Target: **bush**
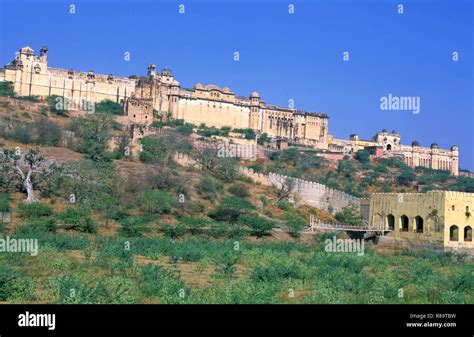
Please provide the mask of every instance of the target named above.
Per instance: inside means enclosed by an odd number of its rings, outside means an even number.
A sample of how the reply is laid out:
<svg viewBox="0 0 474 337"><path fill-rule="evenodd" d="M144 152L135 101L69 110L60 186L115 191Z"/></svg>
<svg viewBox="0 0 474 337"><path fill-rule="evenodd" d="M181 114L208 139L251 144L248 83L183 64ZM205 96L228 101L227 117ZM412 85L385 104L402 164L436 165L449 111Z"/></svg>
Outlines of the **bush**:
<svg viewBox="0 0 474 337"><path fill-rule="evenodd" d="M138 216L134 217L130 217L122 220L120 222L122 226L119 231L120 234L127 237L139 237L143 235L143 233L148 231L146 224L150 222L150 217L142 216Z"/></svg>
<svg viewBox="0 0 474 337"><path fill-rule="evenodd" d="M58 217L64 225L64 229L73 229L84 232L91 233L95 232L95 227L93 222L88 212L82 209L74 207L69 207L64 210Z"/></svg>
<svg viewBox="0 0 474 337"><path fill-rule="evenodd" d="M365 164L370 162L370 155L368 151L366 150L358 150L355 155L355 159L359 161L360 163Z"/></svg>
<svg viewBox="0 0 474 337"><path fill-rule="evenodd" d="M204 227L208 225L210 223L209 219L205 218L186 217L180 220L183 225L186 231L188 231L191 235L195 235L200 233Z"/></svg>
<svg viewBox="0 0 474 337"><path fill-rule="evenodd" d="M286 224L289 228L289 235L295 238L299 237L300 231L304 228L308 226L306 220L302 217L298 215L294 215L289 213L285 216L286 220Z"/></svg>
<svg viewBox="0 0 474 337"><path fill-rule="evenodd" d="M4 81L0 82L0 96L7 96L12 97L16 94L14 94L13 86L13 82L7 81Z"/></svg>
<svg viewBox="0 0 474 337"><path fill-rule="evenodd" d="M49 206L38 202L34 202L36 203L22 204L18 206L18 210L20 217L25 218L35 218L49 216L53 215L53 209Z"/></svg>
<svg viewBox="0 0 474 337"><path fill-rule="evenodd" d="M119 104L107 99L100 102L95 105L95 112L100 113L106 113L116 115L123 115L123 107Z"/></svg>
<svg viewBox="0 0 474 337"><path fill-rule="evenodd" d="M177 226L165 225L163 228L163 232L165 236L170 238L175 239L180 237L184 235L185 231L185 229L183 225L178 224Z"/></svg>
<svg viewBox="0 0 474 337"><path fill-rule="evenodd" d="M335 218L339 221L345 224L347 224L355 226L361 226L362 224L363 219L359 212L359 211L355 205L351 204L351 205L344 207L342 211L335 214Z"/></svg>
<svg viewBox="0 0 474 337"><path fill-rule="evenodd" d="M275 225L272 221L262 218L256 215L246 215L239 218L239 223L243 224L249 227L251 231L250 234L259 237L268 236Z"/></svg>
<svg viewBox="0 0 474 337"><path fill-rule="evenodd" d="M58 115L67 116L67 111L68 113L67 106L67 98L60 96L54 95L52 95L48 97L48 104L50 112L52 112Z"/></svg>
<svg viewBox="0 0 474 337"><path fill-rule="evenodd" d="M410 169L402 169L397 178L397 182L401 185L409 186L416 178L416 174Z"/></svg>
<svg viewBox="0 0 474 337"><path fill-rule="evenodd" d="M195 126L194 125L189 123L185 123L184 125L177 127L176 131L180 133L187 134L192 134Z"/></svg>
<svg viewBox="0 0 474 337"><path fill-rule="evenodd" d="M16 272L12 269L2 264L0 264L0 301L7 301L9 298L12 292L9 282L15 279L17 276Z"/></svg>
<svg viewBox="0 0 474 337"><path fill-rule="evenodd" d="M0 213L7 212L10 210L10 206L11 198L9 194L7 193L0 193Z"/></svg>
<svg viewBox="0 0 474 337"><path fill-rule="evenodd" d="M160 303L175 303L180 301L180 292L184 290L184 294L188 293L186 286L179 276L174 273L168 271L162 267L157 265L147 265L141 268L139 277L140 291L147 297L157 297L160 299Z"/></svg>
<svg viewBox="0 0 474 337"><path fill-rule="evenodd" d="M243 213L240 211L231 207L224 207L220 206L208 214L209 217L217 221L226 222L236 222L238 219Z"/></svg>
<svg viewBox="0 0 474 337"><path fill-rule="evenodd" d="M260 145L264 145L269 139L268 135L267 133L263 133L258 137L257 142Z"/></svg>
<svg viewBox="0 0 474 337"><path fill-rule="evenodd" d="M196 190L199 195L203 198L210 201L214 200L217 194L223 190L223 187L221 183L216 179L207 174L202 177L200 181L196 186Z"/></svg>
<svg viewBox="0 0 474 337"><path fill-rule="evenodd" d="M42 232L50 232L54 233L57 229L56 222L54 218L30 218L27 223L26 225L31 228L32 228L33 231Z"/></svg>
<svg viewBox="0 0 474 337"><path fill-rule="evenodd" d="M240 197L236 196L228 196L223 199L221 203L221 207L226 208L232 208L240 210L254 210L255 206L249 201Z"/></svg>
<svg viewBox="0 0 474 337"><path fill-rule="evenodd" d="M41 145L46 146L59 146L61 139L61 129L58 124L46 118L42 118L34 124L34 128L36 132L36 142Z"/></svg>
<svg viewBox="0 0 474 337"><path fill-rule="evenodd" d="M31 126L22 126L16 125L18 126L14 126L10 133L10 137L15 140L25 144L31 143L33 139L33 135Z"/></svg>
<svg viewBox="0 0 474 337"><path fill-rule="evenodd" d="M155 190L145 190L139 198L140 207L145 213L150 214L157 214L170 213L176 201L175 197L169 193L163 191Z"/></svg>
<svg viewBox="0 0 474 337"><path fill-rule="evenodd" d="M245 198L250 196L250 194L246 185L238 183L234 184L232 184L228 189L229 192L234 195L241 198Z"/></svg>
<svg viewBox="0 0 474 337"><path fill-rule="evenodd" d="M290 211L291 207L291 205L288 201L282 200L277 203L277 207L284 211Z"/></svg>

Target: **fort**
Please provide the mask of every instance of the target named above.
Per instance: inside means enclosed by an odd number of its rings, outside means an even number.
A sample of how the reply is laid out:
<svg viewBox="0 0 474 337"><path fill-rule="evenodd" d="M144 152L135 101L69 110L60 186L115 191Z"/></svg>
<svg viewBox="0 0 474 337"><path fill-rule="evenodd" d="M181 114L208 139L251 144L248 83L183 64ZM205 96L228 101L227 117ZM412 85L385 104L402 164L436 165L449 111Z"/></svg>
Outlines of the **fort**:
<svg viewBox="0 0 474 337"><path fill-rule="evenodd" d="M348 140L336 139L329 133L327 113L305 111L266 103L257 92L252 92L248 97L238 96L227 87L197 83L193 88L183 88L169 69L165 68L159 73L154 63L148 67L146 76L116 77L112 75L95 74L92 70L86 72L48 67L48 48L44 45L37 56L31 47L26 46L20 49L13 61L0 70L0 81L12 81L15 94L22 96L38 96L45 97L55 95L79 102L84 101L94 103L109 100L123 105L125 114L132 128L139 124L141 132L136 137L146 134L146 127L158 118L181 119L189 123L221 128L252 129L258 135L266 133L272 139L282 139L306 146L313 147L329 158L353 154L360 150L367 150L373 155L379 157L401 157L411 168L420 166L440 170L445 170L454 175L459 175L458 159L460 150L454 145L449 150L441 149L435 142L429 147L422 147L418 141L413 141L410 146L401 144L401 137L394 129L391 133L384 129L369 140L361 140L355 133Z"/></svg>

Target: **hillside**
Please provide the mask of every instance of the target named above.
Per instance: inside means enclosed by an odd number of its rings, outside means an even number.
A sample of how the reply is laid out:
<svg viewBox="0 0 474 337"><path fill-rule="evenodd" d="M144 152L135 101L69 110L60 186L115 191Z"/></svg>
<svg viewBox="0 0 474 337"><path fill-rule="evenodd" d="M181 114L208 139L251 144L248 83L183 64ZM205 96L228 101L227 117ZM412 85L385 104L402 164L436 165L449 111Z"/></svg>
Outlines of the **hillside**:
<svg viewBox="0 0 474 337"><path fill-rule="evenodd" d="M37 256L26 254L0 254L0 301L16 303L374 303L472 303L472 262L462 255L424 251L414 252L396 247L389 249L368 243L362 256L351 254L332 254L325 251L325 239L340 235L329 233L322 235L304 232L311 214L324 222L360 221L358 214L350 213L351 219L307 206L296 206L283 191L255 183L238 172L238 165L250 166L259 172L280 172L323 183L355 195L387 189L393 191L416 190L418 183L432 174L432 188L472 188L471 182L452 177L441 178L440 172L410 171L396 161L345 160L336 165L298 150L290 149L271 158L253 162L239 162L234 158L219 158L209 151L193 148L190 138L191 129L185 125L163 127L160 132L143 140L143 151L137 160L127 155L121 141L113 151L107 146L112 139L127 142L127 134L111 112L104 111L91 115L75 113L61 115L51 109L50 103L0 98L0 145L3 151L0 174L0 208L12 217L1 226L2 236L39 239L39 252ZM205 164L202 169L177 163L174 159L177 152L187 154ZM28 194L16 165L25 172L32 166L31 190ZM31 192L39 201L32 203L24 202ZM399 289L404 289L404 296L399 297Z"/></svg>

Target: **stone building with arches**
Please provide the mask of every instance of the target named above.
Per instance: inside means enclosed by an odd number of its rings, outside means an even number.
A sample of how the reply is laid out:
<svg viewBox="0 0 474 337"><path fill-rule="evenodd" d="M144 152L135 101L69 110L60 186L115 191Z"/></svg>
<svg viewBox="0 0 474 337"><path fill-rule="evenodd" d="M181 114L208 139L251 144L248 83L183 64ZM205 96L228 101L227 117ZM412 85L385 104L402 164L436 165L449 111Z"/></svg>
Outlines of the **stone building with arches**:
<svg viewBox="0 0 474 337"><path fill-rule="evenodd" d="M474 244L472 238L472 231L474 227L474 193L447 191L440 191L436 190L423 193L373 193L370 197L361 202L362 213L372 229L380 229L386 238L395 241L422 245L426 244L447 250L465 251L474 254Z"/></svg>

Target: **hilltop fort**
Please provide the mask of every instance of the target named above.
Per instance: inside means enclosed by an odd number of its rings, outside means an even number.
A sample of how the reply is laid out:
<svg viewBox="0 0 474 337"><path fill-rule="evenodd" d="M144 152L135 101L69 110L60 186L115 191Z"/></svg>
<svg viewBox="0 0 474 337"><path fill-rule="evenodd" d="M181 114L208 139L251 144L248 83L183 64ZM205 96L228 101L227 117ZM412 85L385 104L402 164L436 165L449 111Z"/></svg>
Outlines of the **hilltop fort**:
<svg viewBox="0 0 474 337"><path fill-rule="evenodd" d="M401 145L401 135L394 130L390 133L385 129L378 133L370 140L362 140L354 133L348 140L336 139L329 134L328 121L329 117L326 113L305 111L266 103L257 92L252 92L248 97L238 96L227 87L222 88L212 84L206 85L198 83L191 89L182 87L167 67L158 73L154 63L148 67L147 76L116 77L112 75L95 74L92 70L86 72L48 67L48 48L44 45L37 56L32 48L27 46L20 49L13 61L0 70L0 81L8 81L13 83L14 92L21 96L39 96L44 97L56 95L76 101L99 102L105 100L110 100L123 105L125 113L132 124L145 126L151 124L156 116L164 116L174 119L179 119L198 125L203 124L213 127L228 127L240 129L252 129L258 134L266 133L269 137L312 147L329 156L340 156L352 154L362 149L366 149L373 155L379 157L400 157L411 167L423 167L448 171L453 175L459 175L459 150L455 144L449 150L441 149L435 142L429 147L422 147L418 141L414 141L409 145Z"/></svg>

